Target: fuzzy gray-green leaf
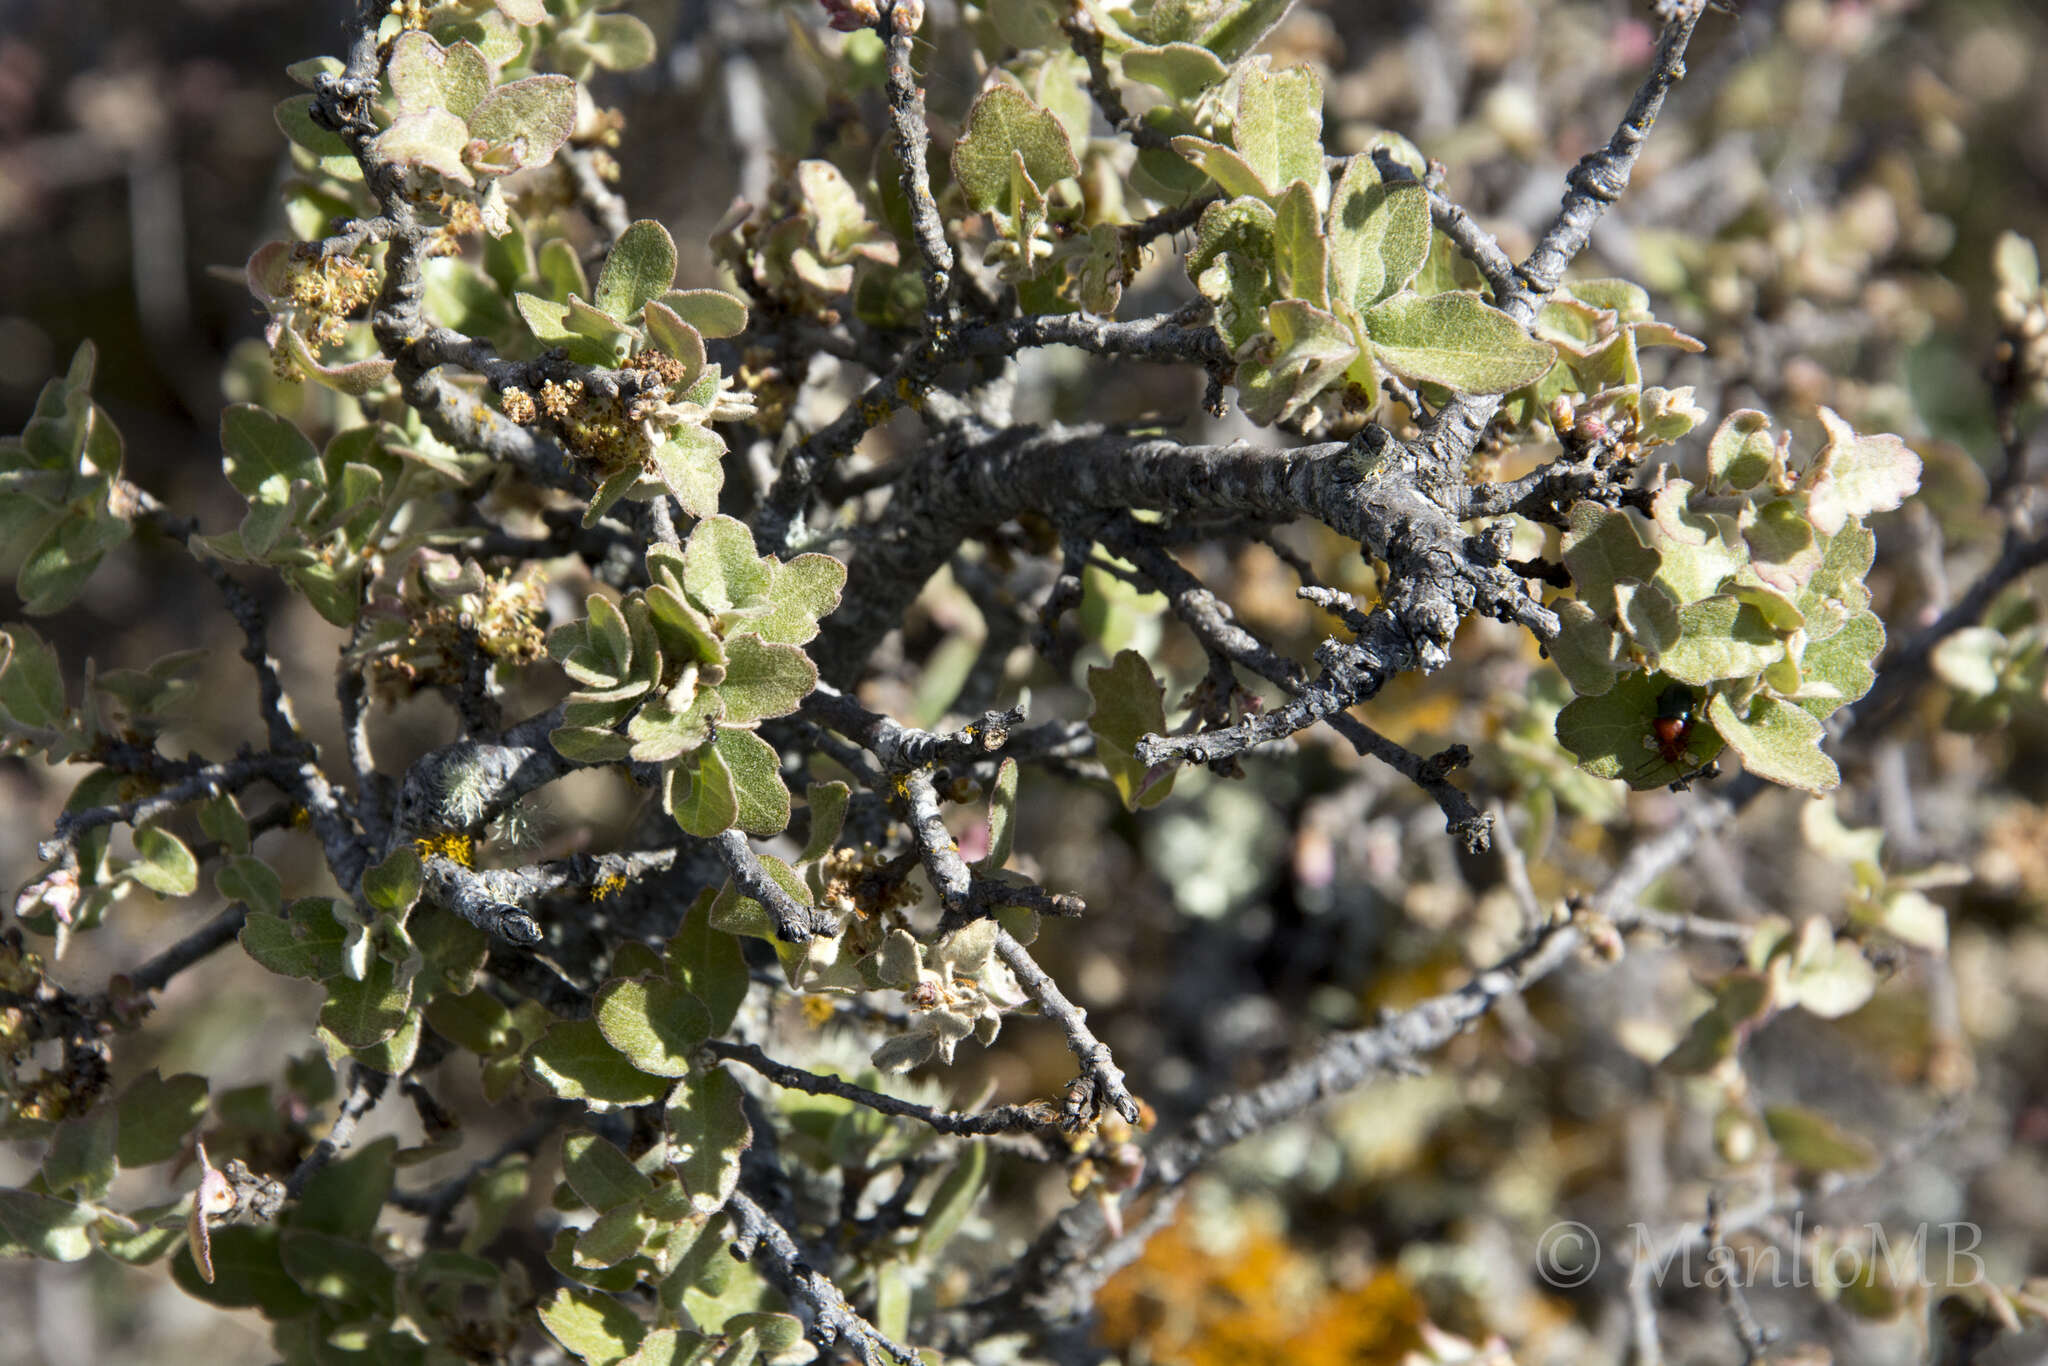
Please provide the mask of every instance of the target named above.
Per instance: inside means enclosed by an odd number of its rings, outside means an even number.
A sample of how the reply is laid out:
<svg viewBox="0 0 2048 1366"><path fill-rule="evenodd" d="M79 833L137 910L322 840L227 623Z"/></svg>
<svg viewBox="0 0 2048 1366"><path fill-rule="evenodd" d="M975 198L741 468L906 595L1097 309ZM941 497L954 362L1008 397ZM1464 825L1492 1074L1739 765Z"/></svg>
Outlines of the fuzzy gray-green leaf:
<svg viewBox="0 0 2048 1366"><path fill-rule="evenodd" d="M1377 359L1410 381L1433 383L1464 393L1504 393L1540 378L1556 360L1553 348L1532 338L1516 321L1466 291L1427 296L1396 295L1367 310L1363 320Z"/></svg>

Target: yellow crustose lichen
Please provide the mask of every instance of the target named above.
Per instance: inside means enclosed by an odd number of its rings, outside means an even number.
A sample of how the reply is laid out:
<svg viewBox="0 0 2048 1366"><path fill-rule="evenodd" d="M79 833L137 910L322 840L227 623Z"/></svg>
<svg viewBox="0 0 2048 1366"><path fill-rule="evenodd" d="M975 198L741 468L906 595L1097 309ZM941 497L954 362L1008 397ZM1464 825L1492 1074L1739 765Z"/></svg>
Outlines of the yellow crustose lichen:
<svg viewBox="0 0 2048 1366"><path fill-rule="evenodd" d="M469 836L460 832L440 831L417 836L412 843L422 861L437 857L447 859L467 869L474 866L475 841Z"/></svg>

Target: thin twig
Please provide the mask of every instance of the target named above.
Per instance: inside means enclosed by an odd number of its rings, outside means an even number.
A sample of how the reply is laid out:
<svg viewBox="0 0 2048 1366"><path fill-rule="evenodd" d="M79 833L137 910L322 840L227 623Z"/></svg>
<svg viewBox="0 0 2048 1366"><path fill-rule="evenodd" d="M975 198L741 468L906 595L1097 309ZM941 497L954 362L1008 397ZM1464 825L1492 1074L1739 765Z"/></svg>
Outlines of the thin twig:
<svg viewBox="0 0 2048 1366"><path fill-rule="evenodd" d="M1080 1073L1068 1094L1064 1118L1070 1128L1091 1122L1106 1108L1111 1108L1133 1124L1140 1118L1140 1107L1126 1086L1123 1072L1117 1067L1110 1051L1087 1027L1085 1011L1071 1003L1025 949L1006 929L997 931L996 951L1044 1013L1059 1023L1080 1066Z"/></svg>
<svg viewBox="0 0 2048 1366"><path fill-rule="evenodd" d="M287 1197L294 1200L302 1195L307 1184L320 1169L352 1144L357 1124L381 1099L391 1080L391 1076L355 1063L350 1069L348 1090L336 1119L329 1132L299 1164L286 1183Z"/></svg>
<svg viewBox="0 0 2048 1366"><path fill-rule="evenodd" d="M897 0L887 0L877 24L887 52L885 91L889 110L891 135L920 258L928 333L935 335L944 330L950 311L949 297L955 257L931 188L927 161L930 139L923 94L911 64L912 35L907 24L900 22Z"/></svg>
<svg viewBox="0 0 2048 1366"><path fill-rule="evenodd" d="M891 1116L915 1120L942 1134L967 1137L1011 1133L1038 1133L1052 1131L1058 1124L1057 1110L1041 1101L976 1112L944 1111L907 1101L830 1076L811 1072L774 1059L756 1045L714 1040L705 1045L719 1057L748 1066L777 1085L815 1095L835 1096Z"/></svg>
<svg viewBox="0 0 2048 1366"><path fill-rule="evenodd" d="M722 832L711 841L740 892L760 903L774 921L778 938L789 943L806 943L813 935L831 933L830 917L817 909L803 906L768 872L742 832L734 828Z"/></svg>
<svg viewBox="0 0 2048 1366"><path fill-rule="evenodd" d="M1710 1264L1716 1267L1719 1293L1732 1330L1743 1349L1745 1366L1756 1366L1768 1359L1770 1337L1757 1321L1740 1284L1741 1276L1732 1251L1724 1239L1722 1221L1725 1210L1725 1194L1717 1188L1709 1194L1707 1219L1704 1232L1709 1249Z"/></svg>
<svg viewBox="0 0 2048 1366"><path fill-rule="evenodd" d="M787 1230L744 1191L736 1191L726 1207L736 1226L731 1251L740 1261L753 1261L765 1255L764 1276L803 1311L809 1337L826 1349L845 1343L856 1349L867 1366L877 1366L884 1354L905 1366L921 1366L918 1354L892 1341L856 1312L831 1278L809 1265Z"/></svg>

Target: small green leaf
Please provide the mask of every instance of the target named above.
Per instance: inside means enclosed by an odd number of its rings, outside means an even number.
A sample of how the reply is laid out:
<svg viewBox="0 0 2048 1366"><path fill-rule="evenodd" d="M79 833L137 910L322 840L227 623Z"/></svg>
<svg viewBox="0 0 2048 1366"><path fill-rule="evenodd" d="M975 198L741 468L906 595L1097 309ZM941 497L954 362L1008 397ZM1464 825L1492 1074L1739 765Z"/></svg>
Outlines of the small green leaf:
<svg viewBox="0 0 2048 1366"><path fill-rule="evenodd" d="M314 96L307 94L289 97L274 106L273 119L276 127L292 143L308 151L325 162L331 159L337 163L354 164L353 156L346 142L337 134L313 121L311 114Z"/></svg>
<svg viewBox="0 0 2048 1366"><path fill-rule="evenodd" d="M233 404L222 410L220 438L224 453L223 467L232 485L248 499L281 497L293 481L303 480L324 488L325 472L314 444L285 417L254 404ZM266 485L273 476L282 476L282 485Z"/></svg>
<svg viewBox="0 0 2048 1366"><path fill-rule="evenodd" d="M1279 196L1291 182L1302 181L1319 194L1327 183L1322 138L1322 91L1319 77L1307 66L1277 72L1249 66L1242 68L1235 121L1231 129L1231 143L1263 185L1268 199Z"/></svg>
<svg viewBox="0 0 2048 1366"><path fill-rule="evenodd" d="M769 564L757 555L751 531L739 520L721 515L700 520L685 544L682 585L693 605L713 615L738 607L751 606L767 595L774 575Z"/></svg>
<svg viewBox="0 0 2048 1366"><path fill-rule="evenodd" d="M182 1153L184 1137L201 1122L206 1112L208 1089L205 1078L184 1072L163 1079L153 1067L129 1085L117 1102L120 1117L117 1156L123 1168L134 1168L169 1160Z"/></svg>
<svg viewBox="0 0 2048 1366"><path fill-rule="evenodd" d="M1012 176L1013 160L1020 156L1031 186L1042 193L1059 181L1080 173L1067 133L1057 117L1015 87L997 84L984 91L968 110L964 130L951 155L954 175L975 210L1015 213L1016 207Z"/></svg>
<svg viewBox="0 0 2048 1366"><path fill-rule="evenodd" d="M1848 1134L1832 1121L1817 1112L1799 1107L1781 1105L1766 1107L1764 1116L1767 1128L1782 1157L1796 1166L1815 1172L1871 1170L1878 1165L1878 1156L1866 1141Z"/></svg>
<svg viewBox="0 0 2048 1366"><path fill-rule="evenodd" d="M102 1103L82 1115L77 1115L60 1122L52 1134L40 1168L43 1184L50 1194L95 1201L103 1196L116 1175L119 1106Z"/></svg>
<svg viewBox="0 0 2048 1366"><path fill-rule="evenodd" d="M723 646L712 623L664 581L658 581L644 591L644 599L666 655L677 665L692 663L723 668L726 662ZM661 573L667 573L665 561Z"/></svg>
<svg viewBox="0 0 2048 1366"><path fill-rule="evenodd" d="M91 1252L91 1242L87 1230L97 1217L95 1209L21 1189L0 1188L0 1256L30 1256L66 1263L81 1260Z"/></svg>
<svg viewBox="0 0 2048 1366"><path fill-rule="evenodd" d="M208 836L223 843L232 854L247 855L251 847L251 836L249 824L232 794L223 792L202 803L197 810L197 818L201 828Z"/></svg>
<svg viewBox="0 0 2048 1366"><path fill-rule="evenodd" d="M1088 671L1088 689L1095 702L1088 722L1097 739L1098 753L1128 810L1160 803L1172 788L1174 773L1170 766L1156 773L1146 769L1135 757L1136 742L1145 735L1165 730L1164 689L1143 656L1132 650L1123 650L1108 667L1091 666Z"/></svg>
<svg viewBox="0 0 2048 1366"><path fill-rule="evenodd" d="M1431 227L1426 190L1419 183L1384 184L1370 155L1352 156L1332 193L1328 221L1331 293L1361 313L1405 288L1421 270L1431 247Z"/></svg>
<svg viewBox="0 0 2048 1366"><path fill-rule="evenodd" d="M384 1136L328 1163L314 1172L297 1201L283 1218L287 1226L359 1240L372 1237L393 1183L393 1160L397 1147L396 1136Z"/></svg>
<svg viewBox="0 0 2048 1366"><path fill-rule="evenodd" d="M666 1112L674 1165L689 1195L691 1210L700 1215L711 1215L723 1207L737 1186L741 1154L752 1144L752 1132L743 1110L743 1094L737 1082L722 1068L716 1068L678 1084Z"/></svg>
<svg viewBox="0 0 2048 1366"><path fill-rule="evenodd" d="M719 727L711 745L730 774L735 797L735 823L748 834L764 838L780 833L788 824L791 811L791 796L780 775L780 760L772 746L751 731Z"/></svg>
<svg viewBox="0 0 2048 1366"><path fill-rule="evenodd" d="M337 1304L389 1314L396 1301L397 1271L381 1254L363 1241L297 1228L283 1231L278 1249L283 1268L302 1289L318 1298Z"/></svg>
<svg viewBox="0 0 2048 1366"><path fill-rule="evenodd" d="M729 1030L750 985L750 974L735 936L711 926L711 909L716 893L706 888L688 910L665 950L668 975L708 1008L709 1024L707 1037L721 1037Z"/></svg>
<svg viewBox="0 0 2048 1366"><path fill-rule="evenodd" d="M654 699L642 708L627 725L631 742L630 757L640 762L665 763L696 751L712 739L715 725L723 715L724 701L719 692L700 688L679 711L676 707L676 695Z"/></svg>
<svg viewBox="0 0 2048 1366"><path fill-rule="evenodd" d="M1008 862L1015 840L1017 795L1020 771L1015 759L1005 758L999 767L989 795L989 850L977 866L988 871L999 870Z"/></svg>
<svg viewBox="0 0 2048 1366"><path fill-rule="evenodd" d="M1687 605L1680 612L1682 639L1660 656L1659 667L1672 677L1697 687L1714 681L1755 677L1784 654L1785 643L1758 609L1730 595L1705 598Z"/></svg>
<svg viewBox="0 0 2048 1366"><path fill-rule="evenodd" d="M676 383L686 389L701 375L707 362L703 335L668 308L662 300L649 300L644 307L643 316L647 334L654 344L682 365L684 374Z"/></svg>
<svg viewBox="0 0 2048 1366"><path fill-rule="evenodd" d="M1919 487L1922 468L1920 458L1895 434L1860 436L1838 415L1824 405L1818 412L1829 440L1799 481L1808 494L1808 513L1814 525L1830 536L1840 531L1849 519L1898 508Z"/></svg>
<svg viewBox="0 0 2048 1366"><path fill-rule="evenodd" d="M594 1016L607 1041L642 1071L658 1076L681 1077L691 1071L691 1053L711 1035L711 1018L706 1006L687 990L660 979L615 979L604 984L595 1001Z"/></svg>
<svg viewBox="0 0 2048 1366"><path fill-rule="evenodd" d="M1816 916L1807 920L1791 944L1790 953L1772 965L1785 969L1780 991L1785 1003L1824 1019L1838 1019L1861 1009L1874 995L1877 984L1876 972L1857 943L1836 937L1824 918Z"/></svg>
<svg viewBox="0 0 2048 1366"><path fill-rule="evenodd" d="M738 816L738 800L732 774L715 746L699 749L691 761L674 765L665 771L668 805L672 816L684 831L699 838L708 839L732 827Z"/></svg>
<svg viewBox="0 0 2048 1366"><path fill-rule="evenodd" d="M673 495L686 513L700 519L715 516L724 479L722 460L726 450L724 440L708 427L686 425L675 428L653 454L655 481Z"/></svg>
<svg viewBox="0 0 2048 1366"><path fill-rule="evenodd" d="M474 187L475 180L463 157L472 132L463 119L444 108L434 108L401 116L373 140L369 152L378 159L398 166L435 172L447 180L465 187Z"/></svg>
<svg viewBox="0 0 2048 1366"><path fill-rule="evenodd" d="M569 1259L576 1268L597 1270L613 1268L642 1252L659 1226L649 1211L633 1206L622 1206L598 1217L591 1225L576 1235Z"/></svg>
<svg viewBox="0 0 2048 1366"><path fill-rule="evenodd" d="M1865 611L1850 619L1840 630L1822 640L1809 642L1800 658L1800 667L1807 680L1832 686L1840 696L1832 698L1802 698L1799 704L1819 719L1825 719L1839 707L1863 697L1875 683L1874 661L1882 652L1887 638L1882 622L1873 612Z"/></svg>
<svg viewBox="0 0 2048 1366"><path fill-rule="evenodd" d="M1999 691L2011 651L2004 634L1990 627L1965 627L1948 636L1935 647L1930 658L1933 671L1947 685L1971 697L1987 697Z"/></svg>
<svg viewBox="0 0 2048 1366"><path fill-rule="evenodd" d="M805 846L794 861L800 865L820 859L834 847L843 826L851 789L844 782L813 783L806 792L810 826ZM1006 766L1014 767L1014 761L1005 760Z"/></svg>
<svg viewBox="0 0 2048 1366"><path fill-rule="evenodd" d="M772 606L766 615L752 620L748 627L767 642L801 645L816 637L820 619L837 609L848 576L845 564L827 555L808 553L774 566L768 596Z"/></svg>
<svg viewBox="0 0 2048 1366"><path fill-rule="evenodd" d="M1624 778L1638 791L1667 784L1715 756L1722 747L1722 740L1712 727L1695 720L1678 763L1666 763L1661 756L1653 728L1665 692L1673 681L1663 674L1636 672L1622 676L1611 690L1599 696L1582 696L1567 704L1558 714L1555 727L1558 741L1575 756L1581 769L1599 778Z"/></svg>
<svg viewBox="0 0 2048 1366"><path fill-rule="evenodd" d="M695 288L686 290L672 290L660 296L659 302L706 339L722 339L738 336L746 330L749 311L744 300L723 290L707 288Z"/></svg>
<svg viewBox="0 0 2048 1366"><path fill-rule="evenodd" d="M1600 696L1613 688L1616 676L1630 668L1623 637L1614 627L1577 599L1560 598L1552 605L1560 620L1560 632L1548 647L1551 658L1578 696Z"/></svg>
<svg viewBox="0 0 2048 1366"><path fill-rule="evenodd" d="M1170 43L1159 47L1135 47L1125 52L1120 59L1123 72L1128 79L1151 85L1165 91L1171 100L1182 102L1195 98L1205 90L1222 82L1229 72L1224 62L1209 50L1191 43Z"/></svg>
<svg viewBox="0 0 2048 1366"><path fill-rule="evenodd" d="M134 830L134 841L139 860L125 871L137 882L162 896L190 896L197 888L198 862L188 847L176 836L156 826L145 826Z"/></svg>
<svg viewBox="0 0 2048 1366"><path fill-rule="evenodd" d="M1579 503L1570 510L1568 527L1563 544L1562 559L1571 576L1573 588L1579 599L1601 618L1612 622L1619 610L1615 586L1624 581L1647 583L1655 579L1662 558L1658 551L1646 545L1628 513L1591 503Z"/></svg>
<svg viewBox="0 0 2048 1366"><path fill-rule="evenodd" d="M1769 416L1755 410L1743 409L1730 413L1717 428L1709 443L1708 462L1710 481L1734 490L1746 490L1763 485L1780 466L1780 458L1770 434Z"/></svg>
<svg viewBox="0 0 2048 1366"><path fill-rule="evenodd" d="M604 1213L639 1200L654 1190L653 1182L614 1145L602 1137L586 1130L569 1133L563 1141L563 1175L577 1196L595 1212Z"/></svg>
<svg viewBox="0 0 2048 1366"><path fill-rule="evenodd" d="M566 303L552 301L526 292L517 292L514 296L515 306L535 338L547 345L566 345L578 336L567 327L568 307Z"/></svg>
<svg viewBox="0 0 2048 1366"><path fill-rule="evenodd" d="M1172 138L1172 147L1211 180L1225 196L1250 198L1263 202L1270 202L1277 197L1274 192L1239 152L1232 147L1207 139L1190 135L1183 135Z"/></svg>
<svg viewBox="0 0 2048 1366"><path fill-rule="evenodd" d="M1993 250L1993 270L1999 286L2015 295L2024 303L2040 294L2042 281L2039 257L2035 246L2030 240L2011 230L2000 233Z"/></svg>
<svg viewBox="0 0 2048 1366"><path fill-rule="evenodd" d="M1280 21L1292 6L1294 0L1237 0L1237 2L1219 7L1210 6L1192 10L1197 15L1217 15L1213 20L1193 34L1193 40L1213 52L1224 62L1233 64L1250 52ZM1154 5L1155 16L1167 6Z"/></svg>
<svg viewBox="0 0 2048 1366"><path fill-rule="evenodd" d="M613 318L626 322L649 301L658 298L672 285L677 264L676 248L670 234L658 221L642 219L633 223L622 233L606 257L594 299L596 307Z"/></svg>
<svg viewBox="0 0 2048 1366"><path fill-rule="evenodd" d="M361 981L340 974L328 980L328 996L319 1013L319 1023L349 1048L366 1048L390 1039L408 1022L412 982L401 977L399 965L378 956L371 959Z"/></svg>
<svg viewBox="0 0 2048 1366"><path fill-rule="evenodd" d="M1326 388L1339 381L1359 355L1355 335L1349 326L1328 312L1296 299L1279 300L1267 310L1266 322L1272 341L1258 344L1240 359L1236 377L1245 416L1261 425L1290 419L1310 405Z"/></svg>
<svg viewBox="0 0 2048 1366"><path fill-rule="evenodd" d="M1819 794L1839 786L1840 776L1837 766L1819 747L1825 730L1820 721L1799 706L1764 695L1753 699L1747 719L1737 715L1725 696L1715 695L1709 703L1709 717L1717 730L1741 757L1746 770L1765 780Z"/></svg>
<svg viewBox="0 0 2048 1366"><path fill-rule="evenodd" d="M635 1314L612 1296L579 1286L567 1285L560 1287L537 1307L541 1322L563 1349L590 1366L614 1366L637 1349L647 1330Z"/></svg>
<svg viewBox="0 0 2048 1366"><path fill-rule="evenodd" d="M22 728L61 729L67 721L68 707L57 652L29 626L15 623L0 638L0 690L0 714Z"/></svg>
<svg viewBox="0 0 2048 1366"><path fill-rule="evenodd" d="M627 758L633 747L632 739L609 729L596 727L571 726L559 728L551 732L549 738L554 749L566 759L576 763L593 765L617 762Z"/></svg>
<svg viewBox="0 0 2048 1366"><path fill-rule="evenodd" d="M960 1158L946 1174L927 1205L914 1246L915 1255L921 1259L936 1257L966 1220L980 1196L987 1175L988 1155L985 1145L970 1142L962 1151Z"/></svg>
<svg viewBox="0 0 2048 1366"><path fill-rule="evenodd" d="M53 522L27 555L17 576L16 589L23 601L23 612L44 616L60 610L74 602L107 550L126 538L131 530L125 521L84 512Z"/></svg>
<svg viewBox="0 0 2048 1366"><path fill-rule="evenodd" d="M213 1277L210 1282L200 1276L188 1246L172 1262L173 1277L181 1289L199 1301L223 1308L257 1308L274 1321L282 1321L313 1313L318 1303L304 1292L285 1270L280 1252L280 1231L268 1226L234 1225L212 1229L210 1256Z"/></svg>
<svg viewBox="0 0 2048 1366"><path fill-rule="evenodd" d="M365 871L362 880L362 892L371 907L380 912L397 913L410 909L418 899L422 886L422 870L419 855L409 846L401 846L381 862Z"/></svg>
<svg viewBox="0 0 2048 1366"><path fill-rule="evenodd" d="M486 991L474 990L467 993L442 993L432 998L425 1012L427 1023L444 1038L483 1057L490 1057L511 1046L515 1038L512 1013Z"/></svg>
<svg viewBox="0 0 2048 1366"><path fill-rule="evenodd" d="M646 66L653 61L658 49L656 36L644 21L631 14L610 13L591 16L586 30L578 39L578 44L587 50L599 66L611 71L627 71Z"/></svg>
<svg viewBox="0 0 2048 1366"><path fill-rule="evenodd" d="M494 79L490 64L477 47L465 41L444 49L422 30L403 33L393 42L385 73L393 91L396 110L402 116L438 107L465 118L490 90Z"/></svg>
<svg viewBox="0 0 2048 1366"><path fill-rule="evenodd" d="M1556 360L1553 348L1533 338L1509 316L1483 303L1475 293L1456 292L1429 296L1396 295L1372 307L1364 316L1364 325L1377 359L1410 381L1434 383L1465 393L1504 393L1540 378Z"/></svg>
<svg viewBox="0 0 2048 1366"><path fill-rule="evenodd" d="M1234 352L1263 330L1265 306L1277 296L1275 231L1277 218L1271 206L1248 195L1208 206L1197 224L1195 244L1187 255L1186 272L1201 294L1217 306L1216 328Z"/></svg>
<svg viewBox="0 0 2048 1366"><path fill-rule="evenodd" d="M724 703L723 721L732 726L792 714L817 684L817 668L797 646L765 643L750 631L730 637L726 642L728 661L726 677L716 687Z"/></svg>
<svg viewBox="0 0 2048 1366"><path fill-rule="evenodd" d="M535 1077L560 1097L582 1100L599 1110L648 1104L663 1097L671 1080L643 1073L607 1041L595 1020L557 1021L526 1055L526 1065Z"/></svg>
<svg viewBox="0 0 2048 1366"><path fill-rule="evenodd" d="M518 150L518 155L510 160L510 169L521 169L546 164L573 130L576 112L576 82L563 75L536 75L494 88L467 117L467 136Z"/></svg>

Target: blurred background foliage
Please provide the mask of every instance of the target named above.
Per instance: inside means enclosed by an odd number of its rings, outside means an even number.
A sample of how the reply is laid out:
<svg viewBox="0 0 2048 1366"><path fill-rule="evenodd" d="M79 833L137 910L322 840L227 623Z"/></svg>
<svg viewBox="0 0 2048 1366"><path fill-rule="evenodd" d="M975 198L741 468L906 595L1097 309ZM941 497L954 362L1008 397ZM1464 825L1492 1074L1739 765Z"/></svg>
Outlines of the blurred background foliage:
<svg viewBox="0 0 2048 1366"><path fill-rule="evenodd" d="M1818 405L1907 438L1928 467L1922 497L1883 523L1873 587L1895 637L1928 619L1998 548L1983 497L2001 459L1986 371L1995 339L1991 245L2004 230L2048 240L2048 12L2032 0L1750 0L1702 24L1685 81L1581 270L1649 285L1658 315L1708 343L1703 355L1658 355L1662 384L1693 384L1710 413L1764 407L1814 445ZM1444 1361L1499 1334L1522 1362L1620 1360L1629 1336L1619 1243L1585 1286L1560 1291L1531 1274L1541 1229L1567 1217L1607 1232L1696 1222L1731 1161L1724 1084L1662 1069L1733 955L1649 944L1566 971L1435 1058L1430 1075L1375 1086L1230 1152L1100 1302L1102 1345L1132 1363ZM40 385L89 336L101 352L97 393L127 436L129 476L217 528L237 515L214 438L220 403L271 384L239 262L271 236L285 149L270 120L288 62L339 47L340 7L300 0L12 0L0 5L0 430L18 430ZM1441 990L1513 945L1523 922L1497 857L1458 855L1418 792L1319 735L1228 780L1191 770L1161 808L1133 817L1105 789L1025 783L1022 848L1097 909L1080 932L1049 935L1043 949L1150 1103L1171 1117L1220 1086L1255 1082L1317 1037ZM1948 865L1946 954L1901 951L1866 1006L1834 1021L1790 1011L1745 1037L1741 1082L1758 1107L1796 1102L1891 1161L1812 1207L1810 1224L1976 1222L1992 1278L2009 1287L2048 1270L2048 714L2037 696L1985 732L1948 727L1953 694L1936 685L1846 765L1840 819L1884 830L1888 870ZM1516 0L1357 5L1302 4L1267 49L1323 72L1332 153L1392 127L1451 168L1447 187L1520 255L1554 209L1565 169L1611 129L1655 37L1647 5ZM705 238L736 194L759 199L781 164L728 147L871 138L873 92L829 83L813 6L648 0L630 5L664 40L655 66L596 80L597 98L623 111L619 187L635 211L672 228L687 283L715 278ZM1369 708L1373 725L1421 753L1464 742L1477 758L1463 785L1502 802L1543 902L1595 884L1620 853L1669 826L1689 798L1588 779L1549 738L1566 691L1519 632L1473 620L1442 674L1404 676ZM917 725L988 705L991 686L1033 685L1036 715L1082 715L1084 666L1135 644L1177 690L1199 681L1205 660L1151 600L1094 571L1081 617L1092 641L1063 675L989 634L966 557L921 597L867 701ZM258 1320L237 1331L154 1272L95 1261L0 1271L0 1362L261 1360L270 1355ZM1655 890L1656 905L1730 919L1842 917L1854 890L1841 862L1817 856L1798 794L1771 793ZM114 557L49 633L66 659L139 666L210 631L199 697L243 697L231 623L186 601L202 587L158 546ZM155 1056L123 1054L123 1066L204 1069L221 1089L267 1073L305 1041L264 1031L267 1016L307 1017L310 1002L226 956L183 976L163 999ZM1283 541L1205 550L1193 566L1260 633L1301 659L1332 626L1297 602L1282 555L1307 557L1327 584L1367 591L1369 571L1333 537L1298 528ZM1863 1286L1863 1293L1756 1292L1764 1321L1846 1363L1914 1362L1931 1353L1921 1291ZM1199 424L1200 376L1149 367L1090 384L1070 353L1027 360L1018 415ZM0 866L26 873L63 793L47 769L0 762ZM963 1062L1007 1098L1054 1093L1071 1069L1053 1031L1020 1029ZM97 983L206 911L189 904L130 910L65 961L64 976ZM625 817L628 793L588 774L552 793L535 835L545 855ZM271 598L288 687L326 697L338 635L281 591ZM1671 1286L1658 1299L1671 1360L1730 1360L1736 1349L1712 1292ZM1001 1173L986 1249L1069 1198L1056 1174ZM380 748L400 762L448 737L446 714L421 705L380 717ZM252 719L200 705L184 743L225 751ZM1176 258L1161 255L1127 314L1186 291ZM974 90L940 73L930 83L934 121L957 123ZM2037 619L2039 583L2010 593L2004 619ZM305 851L286 888L310 891L318 871ZM489 1131L480 1094L442 1088ZM1208 436L1252 434L1227 417Z"/></svg>

